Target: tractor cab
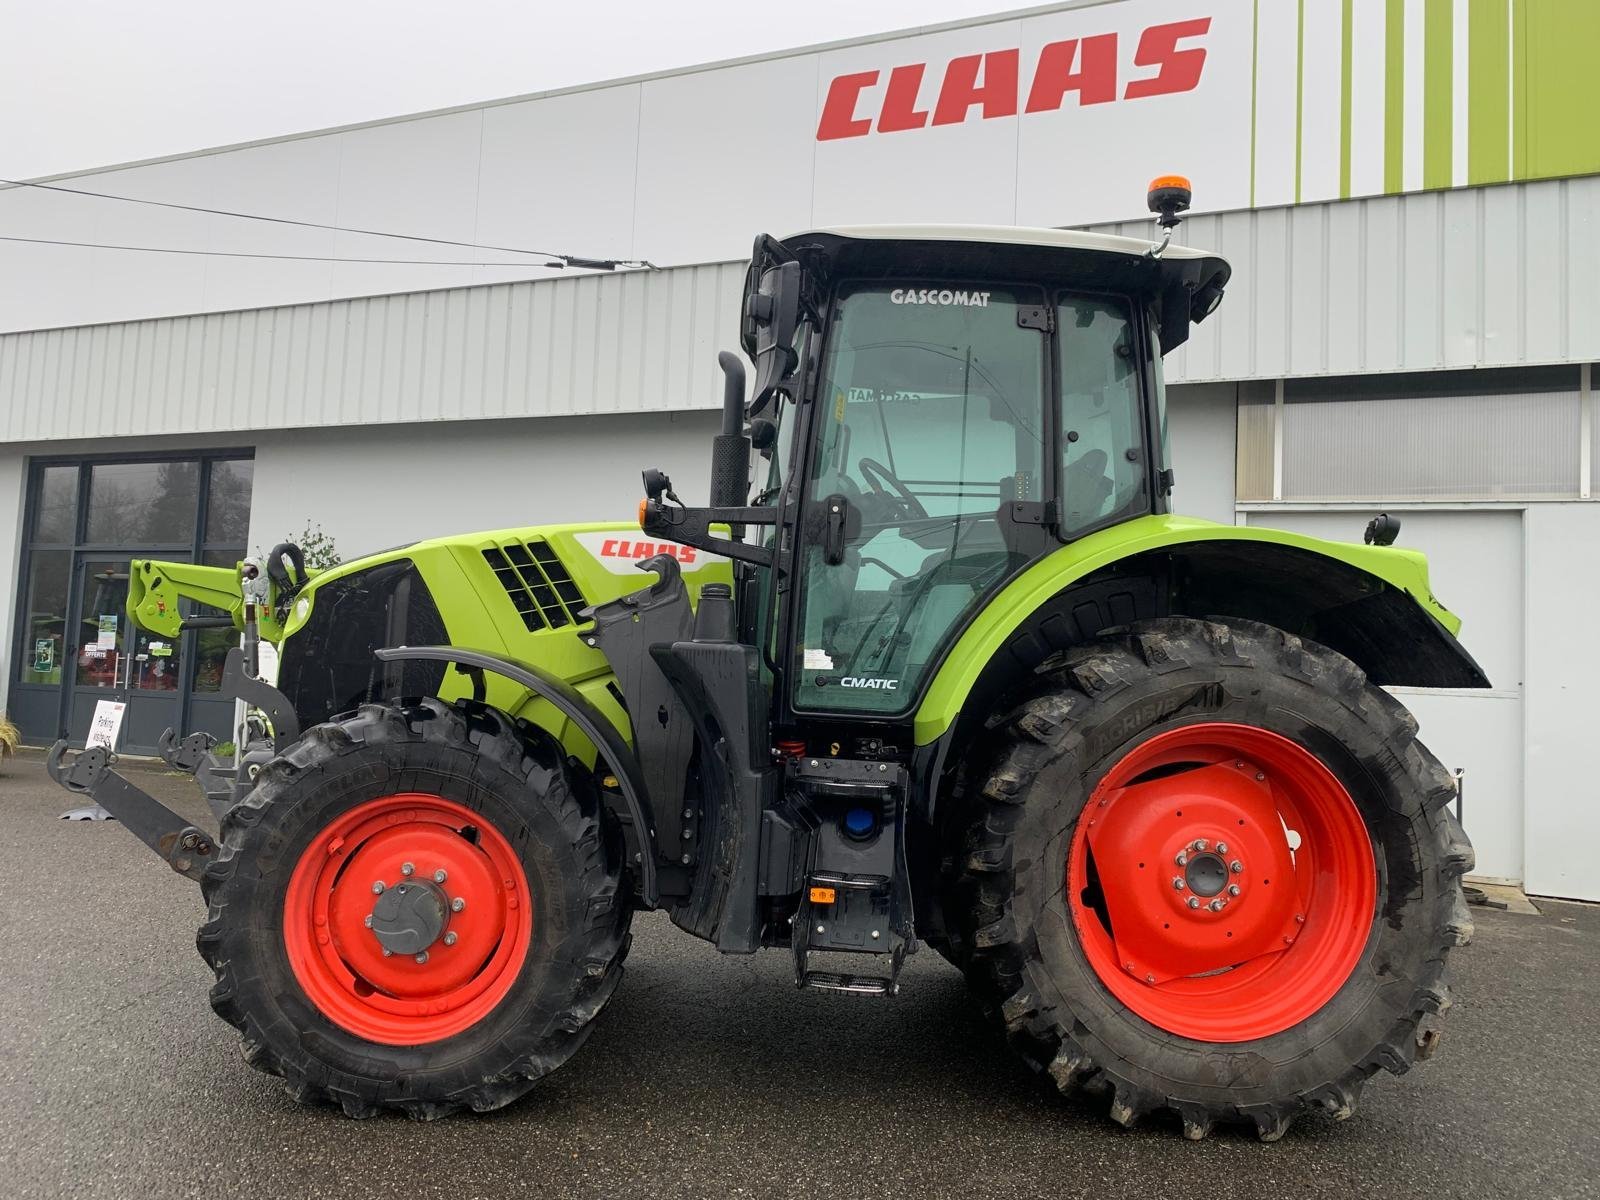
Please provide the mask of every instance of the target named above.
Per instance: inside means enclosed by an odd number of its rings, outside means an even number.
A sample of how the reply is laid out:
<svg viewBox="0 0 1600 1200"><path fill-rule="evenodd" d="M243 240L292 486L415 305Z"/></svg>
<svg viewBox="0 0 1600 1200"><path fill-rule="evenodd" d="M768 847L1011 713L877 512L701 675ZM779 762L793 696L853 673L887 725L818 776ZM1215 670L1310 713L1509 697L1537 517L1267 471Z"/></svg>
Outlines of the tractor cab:
<svg viewBox="0 0 1600 1200"><path fill-rule="evenodd" d="M763 461L757 468L761 517L772 529L757 560L774 567L744 614L746 633L763 647L774 688L774 720L782 726L836 718L894 721L913 713L949 644L1009 579L1063 544L1139 515L1165 512L1174 474L1165 462L1161 359L1219 302L1230 268L1217 256L1129 239L1054 230L959 226L844 227L755 242L743 322L745 348L758 367L754 398L725 428L751 428ZM646 530L713 547L710 511L687 518L656 493L646 505ZM712 474L737 482L712 505L745 505L739 458L750 450L724 434L733 465Z"/></svg>

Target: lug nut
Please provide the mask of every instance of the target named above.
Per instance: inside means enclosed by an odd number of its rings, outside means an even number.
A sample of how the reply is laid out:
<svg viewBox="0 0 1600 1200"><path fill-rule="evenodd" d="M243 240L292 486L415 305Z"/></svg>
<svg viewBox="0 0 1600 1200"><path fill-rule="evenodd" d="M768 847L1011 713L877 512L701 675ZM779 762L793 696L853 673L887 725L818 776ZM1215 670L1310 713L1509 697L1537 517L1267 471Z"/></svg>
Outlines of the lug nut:
<svg viewBox="0 0 1600 1200"><path fill-rule="evenodd" d="M1175 857L1175 866L1183 867L1187 865L1188 859L1186 852L1180 851Z"/></svg>
<svg viewBox="0 0 1600 1200"><path fill-rule="evenodd" d="M382 949L382 957L391 957L393 952L388 948L386 947Z"/></svg>
<svg viewBox="0 0 1600 1200"><path fill-rule="evenodd" d="M447 872L443 869L439 869L434 872L433 879L436 884L443 884L447 878Z"/></svg>
<svg viewBox="0 0 1600 1200"><path fill-rule="evenodd" d="M1305 916L1302 914L1296 914L1295 918L1296 924L1304 924L1305 920Z"/></svg>
<svg viewBox="0 0 1600 1200"><path fill-rule="evenodd" d="M385 889L385 884L381 881L375 881L372 885L372 890L374 894L382 894Z"/></svg>
<svg viewBox="0 0 1600 1200"><path fill-rule="evenodd" d="M414 956L414 961L419 964L425 964L428 960L429 956L427 951L422 951Z"/></svg>
<svg viewBox="0 0 1600 1200"><path fill-rule="evenodd" d="M1241 861L1236 859L1230 863L1230 871L1235 874L1242 873L1244 866Z"/></svg>
<svg viewBox="0 0 1600 1200"><path fill-rule="evenodd" d="M1208 907L1212 912L1221 912L1226 905L1226 901L1219 897L1214 899L1209 902Z"/></svg>
<svg viewBox="0 0 1600 1200"><path fill-rule="evenodd" d="M1200 900L1196 897L1191 895L1187 901L1187 906L1191 909L1198 909L1200 905Z"/></svg>
<svg viewBox="0 0 1600 1200"><path fill-rule="evenodd" d="M458 897L451 901L451 911L459 913L466 907L466 902L464 898Z"/></svg>
<svg viewBox="0 0 1600 1200"><path fill-rule="evenodd" d="M1228 887L1228 893L1230 897L1236 897L1241 894L1241 889L1239 885L1235 884Z"/></svg>
<svg viewBox="0 0 1600 1200"><path fill-rule="evenodd" d="M1145 983L1152 985L1155 983L1155 978L1153 974L1147 974L1145 977Z"/></svg>
<svg viewBox="0 0 1600 1200"><path fill-rule="evenodd" d="M1180 876L1173 877L1172 884L1175 891L1184 891L1186 884L1184 878Z"/></svg>
<svg viewBox="0 0 1600 1200"><path fill-rule="evenodd" d="M447 946L452 946L458 941L458 936L454 931L446 932L443 938L443 943Z"/></svg>
<svg viewBox="0 0 1600 1200"><path fill-rule="evenodd" d="M371 914L369 914L364 917L364 926L370 929L373 925L373 918Z"/></svg>
<svg viewBox="0 0 1600 1200"><path fill-rule="evenodd" d="M1195 840L1192 844L1193 848L1199 852L1204 852L1208 847L1208 843L1207 839L1201 838Z"/></svg>
<svg viewBox="0 0 1600 1200"><path fill-rule="evenodd" d="M1223 842L1219 841L1216 845L1215 849L1219 855L1223 855L1227 854L1227 845Z"/></svg>
<svg viewBox="0 0 1600 1200"><path fill-rule="evenodd" d="M405 876L411 876L415 870L414 865L410 862L404 862L401 867L401 873Z"/></svg>

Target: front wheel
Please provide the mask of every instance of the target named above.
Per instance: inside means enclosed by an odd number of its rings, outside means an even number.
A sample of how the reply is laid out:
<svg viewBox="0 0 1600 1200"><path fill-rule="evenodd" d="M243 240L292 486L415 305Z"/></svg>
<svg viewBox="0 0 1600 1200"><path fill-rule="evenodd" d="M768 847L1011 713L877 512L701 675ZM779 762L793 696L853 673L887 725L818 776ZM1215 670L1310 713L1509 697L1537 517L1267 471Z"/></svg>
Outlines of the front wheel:
<svg viewBox="0 0 1600 1200"><path fill-rule="evenodd" d="M302 740L263 769L253 790L224 817L222 854L202 881L210 917L198 934L199 949L218 977L210 998L217 1013L240 1030L248 1063L283 1078L297 1100L332 1099L353 1117L394 1109L425 1120L464 1107L484 1112L512 1101L578 1049L620 977L630 912L620 881L620 855L594 799L579 793L559 747L538 730L517 727L492 709L425 700L407 705L373 705L307 732Z"/></svg>
<svg viewBox="0 0 1600 1200"><path fill-rule="evenodd" d="M1435 1044L1434 1018L1448 1006L1445 953L1471 934L1458 877L1471 866L1471 848L1446 806L1453 793L1451 777L1415 739L1416 725L1406 710L1339 654L1265 626L1165 618L1071 651L1038 690L995 726L992 739L971 761L961 802L966 823L945 897L958 954L979 997L1003 1019L1014 1047L1066 1090L1083 1085L1110 1093L1110 1114L1125 1125L1158 1109L1173 1109L1190 1138L1203 1137L1217 1121L1250 1121L1264 1140L1275 1140L1308 1107L1348 1118L1365 1081L1381 1067L1399 1074Z"/></svg>

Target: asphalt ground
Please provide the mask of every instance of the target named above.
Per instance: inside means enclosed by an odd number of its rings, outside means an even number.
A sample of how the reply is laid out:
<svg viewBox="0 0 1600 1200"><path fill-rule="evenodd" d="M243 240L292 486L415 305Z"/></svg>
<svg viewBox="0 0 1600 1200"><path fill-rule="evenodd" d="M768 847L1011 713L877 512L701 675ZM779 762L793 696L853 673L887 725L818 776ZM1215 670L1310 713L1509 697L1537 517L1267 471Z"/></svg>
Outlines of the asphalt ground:
<svg viewBox="0 0 1600 1200"><path fill-rule="evenodd" d="M192 946L202 912L196 886L170 872L117 825L59 821L71 798L47 781L38 754L0 765L0 1197L371 1196L460 1200L496 1196L1093 1197L1185 1198L1270 1197L1600 1197L1600 907L1540 901L1541 916L1478 909L1478 939L1455 956L1457 1001L1437 1055L1402 1078L1375 1078L1351 1121L1304 1117L1279 1144L1265 1146L1240 1129L1189 1144L1165 1121L1126 1131L1105 1119L1102 1103L1066 1099L1014 1060L968 1002L960 976L931 951L907 962L899 998L887 1000L797 992L783 953L724 958L655 915L638 917L625 980L584 1049L525 1099L499 1113L418 1124L397 1116L354 1122L328 1108L302 1108L240 1059L236 1033L211 1014L205 995L212 978ZM206 810L191 782L156 770L134 770L139 783L198 819Z"/></svg>

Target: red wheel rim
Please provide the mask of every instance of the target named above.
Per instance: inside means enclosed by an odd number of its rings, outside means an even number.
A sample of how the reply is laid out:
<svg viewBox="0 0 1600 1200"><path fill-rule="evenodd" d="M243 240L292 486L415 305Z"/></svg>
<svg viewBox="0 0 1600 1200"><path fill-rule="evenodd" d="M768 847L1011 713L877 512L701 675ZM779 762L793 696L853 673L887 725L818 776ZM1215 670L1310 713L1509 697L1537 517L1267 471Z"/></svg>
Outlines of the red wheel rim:
<svg viewBox="0 0 1600 1200"><path fill-rule="evenodd" d="M1290 739L1260 728L1228 723L1204 723L1167 731L1141 744L1112 767L1088 801L1068 850L1067 894L1074 927L1091 966L1111 993L1137 1016L1174 1035L1211 1042L1243 1042L1281 1032L1323 1008L1350 976L1367 942L1375 914L1377 891L1375 860L1365 822L1347 790L1316 756Z"/></svg>
<svg viewBox="0 0 1600 1200"><path fill-rule="evenodd" d="M526 959L532 935L532 902L524 869L505 837L478 813L434 794L402 793L360 804L320 831L303 852L291 876L284 905L284 940L291 971L309 999L333 1024L368 1041L394 1045L417 1045L454 1036L482 1020L509 993ZM429 939L421 951L388 954L369 921L384 893L405 886L389 898L391 905L408 894L435 915L414 937ZM380 916L380 927L393 942L392 919Z"/></svg>

